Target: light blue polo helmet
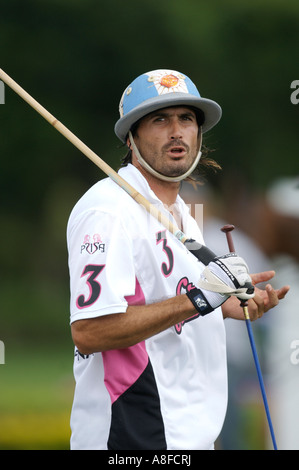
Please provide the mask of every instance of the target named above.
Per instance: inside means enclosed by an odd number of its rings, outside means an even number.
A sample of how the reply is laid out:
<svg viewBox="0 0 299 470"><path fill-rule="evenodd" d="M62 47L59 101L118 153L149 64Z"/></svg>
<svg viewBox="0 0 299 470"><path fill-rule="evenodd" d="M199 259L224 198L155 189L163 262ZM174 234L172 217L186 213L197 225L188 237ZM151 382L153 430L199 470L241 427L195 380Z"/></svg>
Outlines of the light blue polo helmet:
<svg viewBox="0 0 299 470"><path fill-rule="evenodd" d="M136 78L125 90L120 100L119 109L120 117L115 125L115 132L118 138L125 143L129 131L134 123L151 112L167 107L183 105L190 106L200 109L204 114L204 122L202 126L202 133L206 132L216 125L220 119L222 114L222 110L218 103L209 99L203 98L194 84L187 76L177 71L165 69L159 69L142 74Z"/></svg>
<svg viewBox="0 0 299 470"><path fill-rule="evenodd" d="M136 78L124 91L120 101L119 108L120 117L115 126L115 132L118 138L124 143L128 137L139 162L143 167L153 175L161 180L170 182L177 181L181 181L186 178L194 171L198 164L201 157L201 141L202 133L206 132L216 125L220 119L222 114L221 107L214 101L201 97L194 83L185 75L177 71L165 69L160 69L145 73ZM131 130L132 126L139 120L148 114L159 109L180 105L193 107L202 111L204 115L204 121L201 127L199 149L196 157L190 168L183 174L179 176L169 176L159 173L153 168L148 163L141 155L135 143Z"/></svg>

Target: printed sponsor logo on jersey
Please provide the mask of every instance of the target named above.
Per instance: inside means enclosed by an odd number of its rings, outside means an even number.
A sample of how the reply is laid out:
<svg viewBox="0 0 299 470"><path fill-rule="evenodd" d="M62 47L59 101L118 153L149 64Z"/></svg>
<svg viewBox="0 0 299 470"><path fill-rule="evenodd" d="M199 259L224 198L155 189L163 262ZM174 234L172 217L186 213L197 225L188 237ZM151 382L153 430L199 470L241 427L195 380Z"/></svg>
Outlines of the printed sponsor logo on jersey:
<svg viewBox="0 0 299 470"><path fill-rule="evenodd" d="M83 253L87 253L91 255L95 254L96 253L104 253L105 251L105 243L103 243L99 234L95 234L91 236L87 234L84 237L84 238L83 242L81 246L81 254Z"/></svg>
<svg viewBox="0 0 299 470"><path fill-rule="evenodd" d="M184 294L195 288L194 284L192 282L191 283L187 277L182 277L184 278L181 278L177 285L176 291L176 295L179 295ZM175 325L175 330L177 334L181 334L184 324L193 320L194 320L200 316L200 315L201 314L197 313L196 314L185 320Z"/></svg>
<svg viewBox="0 0 299 470"><path fill-rule="evenodd" d="M92 356L94 356L94 354L89 355L85 355L81 353L80 352L76 347L74 356L79 362L80 358L85 360L86 359L87 359Z"/></svg>

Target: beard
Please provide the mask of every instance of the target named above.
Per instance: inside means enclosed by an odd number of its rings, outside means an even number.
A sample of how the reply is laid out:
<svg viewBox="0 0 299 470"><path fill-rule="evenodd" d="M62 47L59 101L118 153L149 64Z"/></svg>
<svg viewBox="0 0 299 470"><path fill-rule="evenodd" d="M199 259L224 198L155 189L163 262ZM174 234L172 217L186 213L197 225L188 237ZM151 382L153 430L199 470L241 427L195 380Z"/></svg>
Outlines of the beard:
<svg viewBox="0 0 299 470"><path fill-rule="evenodd" d="M149 143L140 147L139 150L145 161L155 170L164 176L173 177L178 177L187 172L192 165L198 153L198 149L192 149L185 143L178 139L174 139L173 141L164 145L159 151L154 144ZM180 156L180 152L173 153L173 157L169 157L168 152L171 152L175 148L179 148L186 152L184 156Z"/></svg>

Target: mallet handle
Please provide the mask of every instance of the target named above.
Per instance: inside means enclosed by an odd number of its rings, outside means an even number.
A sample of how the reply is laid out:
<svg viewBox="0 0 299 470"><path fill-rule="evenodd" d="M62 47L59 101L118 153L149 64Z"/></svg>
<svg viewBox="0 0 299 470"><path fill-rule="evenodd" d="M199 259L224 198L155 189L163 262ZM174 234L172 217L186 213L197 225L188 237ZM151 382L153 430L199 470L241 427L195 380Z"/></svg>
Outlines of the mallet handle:
<svg viewBox="0 0 299 470"><path fill-rule="evenodd" d="M226 238L227 238L228 245L230 252L235 252L234 244L233 241L231 233L234 229L235 228L234 225L228 225L230 224L223 226L221 230L223 232L226 234Z"/></svg>
<svg viewBox="0 0 299 470"><path fill-rule="evenodd" d="M108 176L116 182L120 186L137 202L141 205L154 217L183 243L188 239L171 221L133 187L128 183L103 160L66 127L59 121L29 94L8 75L0 68L0 79L4 82L45 119L58 131L65 137Z"/></svg>
<svg viewBox="0 0 299 470"><path fill-rule="evenodd" d="M231 253L235 253L234 241L233 243L233 241L231 232L234 230L235 226L229 224L224 226L221 229L221 231L225 233L226 235L227 240L229 249ZM245 308L248 304L246 301L242 300L241 302L241 306L242 306L244 310L244 314L246 319L249 319L249 316L247 308Z"/></svg>

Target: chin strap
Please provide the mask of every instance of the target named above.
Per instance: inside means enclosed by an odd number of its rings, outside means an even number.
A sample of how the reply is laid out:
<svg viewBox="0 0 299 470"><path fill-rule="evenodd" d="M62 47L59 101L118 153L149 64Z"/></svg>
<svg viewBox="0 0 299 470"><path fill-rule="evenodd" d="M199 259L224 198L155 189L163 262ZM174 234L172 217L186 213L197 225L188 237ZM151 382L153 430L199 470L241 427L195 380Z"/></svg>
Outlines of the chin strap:
<svg viewBox="0 0 299 470"><path fill-rule="evenodd" d="M180 176L175 176L173 177L164 175L160 173L155 170L144 160L139 151L134 141L131 131L129 131L129 139L133 150L138 160L142 167L158 179L169 182L177 182L182 180L188 177L195 169L201 157L202 132L200 130L200 144L198 153L193 163L187 172Z"/></svg>

